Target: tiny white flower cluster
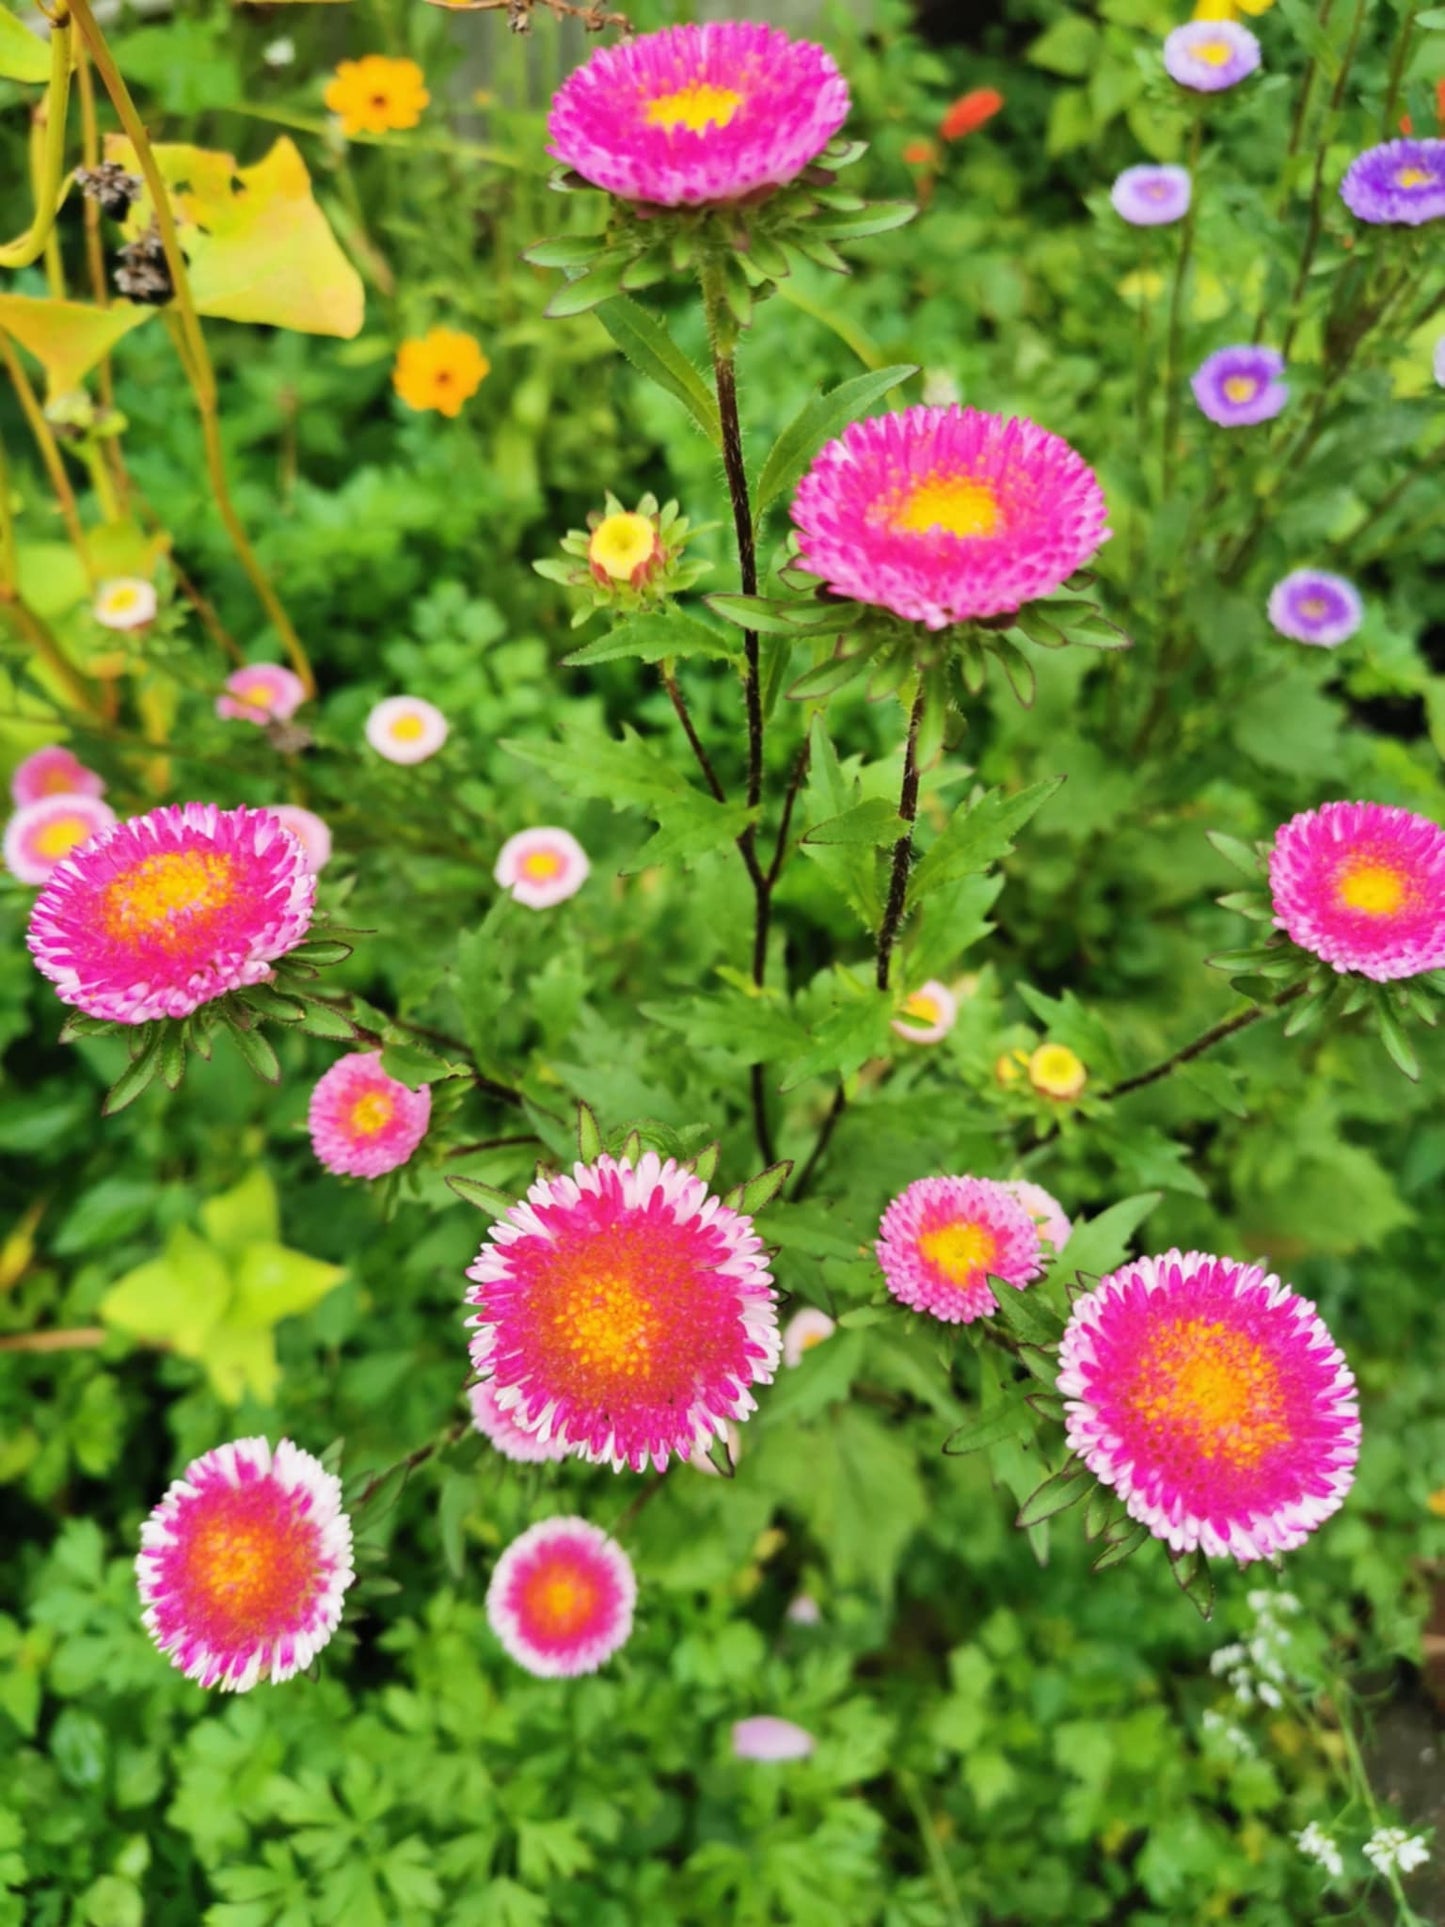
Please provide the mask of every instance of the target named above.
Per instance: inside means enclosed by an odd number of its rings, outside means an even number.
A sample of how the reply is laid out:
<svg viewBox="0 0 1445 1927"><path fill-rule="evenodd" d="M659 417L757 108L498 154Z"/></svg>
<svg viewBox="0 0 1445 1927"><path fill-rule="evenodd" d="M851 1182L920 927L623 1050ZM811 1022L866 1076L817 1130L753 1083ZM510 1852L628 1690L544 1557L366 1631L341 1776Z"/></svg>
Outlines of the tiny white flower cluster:
<svg viewBox="0 0 1445 1927"><path fill-rule="evenodd" d="M1296 1832L1294 1836L1300 1852L1304 1857L1320 1864L1332 1879L1339 1879L1343 1876L1344 1864L1340 1850L1333 1837L1316 1823L1311 1822L1303 1830Z"/></svg>
<svg viewBox="0 0 1445 1927"><path fill-rule="evenodd" d="M1287 1621L1300 1612L1299 1600L1287 1591L1253 1589L1247 1596L1247 1603L1255 1615L1255 1625L1247 1639L1218 1649L1211 1657L1210 1669L1217 1676L1224 1676L1241 1706L1258 1702L1271 1710L1282 1706L1281 1687L1289 1683L1291 1676L1288 1662L1294 1634Z"/></svg>
<svg viewBox="0 0 1445 1927"><path fill-rule="evenodd" d="M1249 1735L1237 1724L1212 1708L1204 1711L1201 1723L1205 1738L1219 1753L1239 1759L1252 1757L1257 1750Z"/></svg>
<svg viewBox="0 0 1445 1927"><path fill-rule="evenodd" d="M1381 1875L1389 1875L1392 1871L1407 1874L1428 1860L1431 1853L1422 1835L1409 1836L1402 1827L1386 1826L1377 1829L1363 1847L1364 1855Z"/></svg>

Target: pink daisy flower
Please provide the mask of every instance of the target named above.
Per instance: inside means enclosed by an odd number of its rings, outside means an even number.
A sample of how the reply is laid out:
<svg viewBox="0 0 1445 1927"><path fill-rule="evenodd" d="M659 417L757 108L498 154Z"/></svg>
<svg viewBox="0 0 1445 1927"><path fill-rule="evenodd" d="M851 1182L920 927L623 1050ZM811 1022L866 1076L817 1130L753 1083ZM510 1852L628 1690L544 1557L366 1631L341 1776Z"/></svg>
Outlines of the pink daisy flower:
<svg viewBox="0 0 1445 1927"><path fill-rule="evenodd" d="M997 1300L988 1280L993 1277L1017 1288L1025 1287L1042 1272L1039 1234L1024 1206L1001 1184L988 1180L949 1176L917 1180L890 1203L882 1218L876 1252L890 1291L901 1303L948 1323L968 1323L997 1309Z"/></svg>
<svg viewBox="0 0 1445 1927"><path fill-rule="evenodd" d="M1057 1201L1041 1186L1028 1180L1011 1180L1003 1183L1001 1187L1021 1204L1035 1225L1041 1240L1051 1246L1055 1255L1063 1250L1072 1232L1071 1221Z"/></svg>
<svg viewBox="0 0 1445 1927"><path fill-rule="evenodd" d="M361 1052L341 1058L316 1082L308 1108L308 1128L315 1154L324 1167L337 1174L374 1179L406 1164L426 1134L431 1114L431 1090L426 1084L414 1091L382 1070L381 1052Z"/></svg>
<svg viewBox="0 0 1445 1927"><path fill-rule="evenodd" d="M1313 1305L1261 1268L1201 1253L1173 1251L1126 1265L1077 1302L1061 1342L1058 1387L1065 1399L1069 1448L1124 1500L1129 1515L1178 1552L1200 1548L1207 1556L1229 1555L1244 1563L1297 1547L1340 1506L1352 1483L1361 1435L1353 1376Z"/></svg>
<svg viewBox="0 0 1445 1927"><path fill-rule="evenodd" d="M145 1625L157 1646L177 1668L203 1686L246 1692L263 1678L279 1684L307 1667L328 1642L341 1618L343 1596L353 1580L351 1525L342 1508L342 1484L313 1457L283 1438L273 1452L264 1438L247 1438L218 1447L190 1463L143 1525L136 1569Z"/></svg>
<svg viewBox="0 0 1445 1927"><path fill-rule="evenodd" d="M722 22L674 27L638 36L596 52L570 76L554 98L548 124L549 152L593 184L626 200L672 206L733 201L794 180L824 149L848 116L849 88L824 49L757 22Z"/></svg>
<svg viewBox="0 0 1445 1927"><path fill-rule="evenodd" d="M506 1652L518 1665L539 1678L564 1678L595 1672L627 1642L632 1630L637 1585L631 1563L624 1550L601 1530L580 1517L558 1517L534 1525L505 1548L493 1572L485 1601L489 1623Z"/></svg>
<svg viewBox="0 0 1445 1927"><path fill-rule="evenodd" d="M313 874L319 873L330 861L333 850L332 834L329 827L319 816L301 806L288 804L272 804L265 807L301 844L309 868Z"/></svg>
<svg viewBox="0 0 1445 1927"><path fill-rule="evenodd" d="M799 1593L790 1601L784 1617L791 1623L808 1626L815 1626L821 1623L822 1615L821 1609L817 1601L811 1594Z"/></svg>
<svg viewBox="0 0 1445 1927"><path fill-rule="evenodd" d="M117 578L100 584L92 609L93 616L101 626L114 631L127 631L143 627L153 620L157 611L157 594L153 584L141 578Z"/></svg>
<svg viewBox="0 0 1445 1927"><path fill-rule="evenodd" d="M801 1760L815 1751L816 1739L808 1731L795 1723L775 1716L758 1715L735 1722L731 1729L732 1750L736 1758L753 1762L772 1763Z"/></svg>
<svg viewBox="0 0 1445 1927"><path fill-rule="evenodd" d="M257 663L240 668L226 678L225 689L228 693L216 698L215 713L223 719L238 720L262 726L271 721L289 719L305 699L305 687L299 676L284 666L268 663Z"/></svg>
<svg viewBox="0 0 1445 1927"><path fill-rule="evenodd" d="M515 833L500 849L493 876L502 887L510 889L517 901L532 909L548 908L575 895L591 872L588 856L572 834L562 828L546 827Z"/></svg>
<svg viewBox="0 0 1445 1927"><path fill-rule="evenodd" d="M19 808L4 828L3 849L5 867L22 882L32 884L45 884L61 861L117 821L114 813L105 803L90 795L53 795Z"/></svg>
<svg viewBox="0 0 1445 1927"><path fill-rule="evenodd" d="M179 1018L238 987L268 980L271 962L302 942L311 921L316 886L298 843L266 811L194 802L163 807L106 830L60 863L34 905L26 940L42 973L54 983L61 1000L99 1018L136 1024L164 1017Z"/></svg>
<svg viewBox="0 0 1445 1927"><path fill-rule="evenodd" d="M546 1442L518 1427L510 1414L498 1407L494 1385L490 1380L470 1386L468 1393L475 1428L505 1457L520 1463L552 1462L571 1456L569 1449L555 1438Z"/></svg>
<svg viewBox="0 0 1445 1927"><path fill-rule="evenodd" d="M918 1044L932 1044L940 1041L952 1030L957 1018L957 1002L951 990L940 981L930 980L909 995L903 1004L899 1017L893 1020L891 1028L899 1036Z"/></svg>
<svg viewBox="0 0 1445 1927"><path fill-rule="evenodd" d="M58 744L38 749L19 764L11 776L11 794L17 806L34 803L56 795L80 795L99 797L105 793L106 785L102 778L82 764L69 749Z"/></svg>
<svg viewBox="0 0 1445 1927"><path fill-rule="evenodd" d="M917 407L851 424L840 438L826 444L799 485L791 511L801 539L798 566L820 577L834 593L883 607L934 630L971 619L1012 612L1027 601L1055 592L1108 538L1106 501L1093 471L1065 440L1026 420L961 407Z"/></svg>
<svg viewBox="0 0 1445 1927"><path fill-rule="evenodd" d="M1298 946L1332 965L1337 972L1355 971L1380 983L1408 977L1445 966L1445 828L1402 808L1365 802L1334 802L1293 817L1278 830L1268 863L1275 924Z"/></svg>
<svg viewBox="0 0 1445 1927"><path fill-rule="evenodd" d="M476 1308L471 1354L478 1373L495 1383L497 1402L526 1431L562 1441L590 1461L635 1469L705 1454L713 1437L756 1408L749 1387L771 1382L781 1353L771 1273L751 1219L722 1204L698 1177L648 1150L636 1164L606 1155L565 1175L541 1179L495 1224L468 1275L475 1283L466 1298Z"/></svg>
<svg viewBox="0 0 1445 1927"><path fill-rule="evenodd" d="M423 699L409 696L398 696L383 700L373 708L366 721L365 735L372 748L392 763L410 765L424 761L441 749L449 732L447 720L435 706Z"/></svg>
<svg viewBox="0 0 1445 1927"><path fill-rule="evenodd" d="M798 1366L806 1353L832 1336L836 1329L836 1322L819 1308L807 1307L794 1314L784 1329L782 1339L782 1353L784 1364L790 1368Z"/></svg>

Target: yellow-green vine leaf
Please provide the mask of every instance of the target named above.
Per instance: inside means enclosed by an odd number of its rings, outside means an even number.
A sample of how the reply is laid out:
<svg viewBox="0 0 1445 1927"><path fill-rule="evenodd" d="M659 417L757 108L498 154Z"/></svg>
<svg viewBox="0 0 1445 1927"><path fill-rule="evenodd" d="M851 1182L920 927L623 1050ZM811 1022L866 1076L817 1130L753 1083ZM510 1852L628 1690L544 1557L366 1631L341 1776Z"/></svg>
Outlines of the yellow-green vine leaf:
<svg viewBox="0 0 1445 1927"><path fill-rule="evenodd" d="M46 83L50 73L50 53L46 43L28 29L5 6L0 6L0 78L30 83Z"/></svg>
<svg viewBox="0 0 1445 1927"><path fill-rule="evenodd" d="M85 377L118 341L155 315L155 308L119 302L108 308L77 302L8 294L0 294L0 326L43 366L51 394L65 394L79 388Z"/></svg>

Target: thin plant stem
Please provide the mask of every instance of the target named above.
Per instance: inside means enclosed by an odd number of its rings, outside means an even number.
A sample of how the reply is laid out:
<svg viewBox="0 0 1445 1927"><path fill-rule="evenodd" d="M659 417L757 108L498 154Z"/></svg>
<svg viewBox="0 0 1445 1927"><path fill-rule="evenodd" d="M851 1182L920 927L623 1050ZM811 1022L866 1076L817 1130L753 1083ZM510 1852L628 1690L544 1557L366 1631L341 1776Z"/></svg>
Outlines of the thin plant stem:
<svg viewBox="0 0 1445 1927"><path fill-rule="evenodd" d="M846 1108L847 1102L845 1087L839 1083L812 1149L794 1183L792 1197L795 1202L805 1195L811 1184L815 1173L828 1149L837 1126Z"/></svg>
<svg viewBox="0 0 1445 1927"><path fill-rule="evenodd" d="M107 468L98 443L90 442L85 449L84 458L103 521L111 524L122 520L122 511L111 474Z"/></svg>
<svg viewBox="0 0 1445 1927"><path fill-rule="evenodd" d="M906 828L893 847L889 891L877 944L876 983L880 990L888 990L892 952L903 918L913 853L913 835L918 805L919 779L916 752L926 699L925 687L920 685L911 710L905 746L899 814Z"/></svg>
<svg viewBox="0 0 1445 1927"><path fill-rule="evenodd" d="M1323 229L1324 171L1328 150L1328 124L1317 129L1317 151L1312 183L1305 241L1288 306L1288 318L1280 352L1286 361L1301 320L1301 301ZM1349 72L1352 65L1369 0L1358 0L1348 42L1328 105L1328 115L1335 114L1343 101Z"/></svg>
<svg viewBox="0 0 1445 1927"><path fill-rule="evenodd" d="M99 165L101 150L91 63L83 43L76 42L76 79L80 110L83 165L89 169ZM106 274L99 202L87 194L83 203L86 255L93 300L100 309L111 306L111 294ZM129 508L130 484L118 435L104 439L103 452L124 514ZM108 411L115 408L113 373L110 354L104 355L96 367L97 381L102 406Z"/></svg>
<svg viewBox="0 0 1445 1927"><path fill-rule="evenodd" d="M666 1468L653 1476L632 1499L612 1526L611 1537L618 1538L631 1525L650 1501L662 1489L666 1476Z"/></svg>
<svg viewBox="0 0 1445 1927"><path fill-rule="evenodd" d="M51 66L47 90L36 116L44 116L44 133L36 172L35 203L31 224L26 234L0 248L0 267L16 269L31 265L43 255L60 205L71 66L71 23L66 16L52 23L50 38Z"/></svg>
<svg viewBox="0 0 1445 1927"><path fill-rule="evenodd" d="M1399 96L1415 26L1416 7L1410 4L1404 11L1391 59L1382 114L1380 131L1382 140L1389 140L1397 131L1396 124Z"/></svg>
<svg viewBox="0 0 1445 1927"><path fill-rule="evenodd" d="M1111 1101L1159 1081L1181 1066L1202 1055L1220 1042L1280 1010L1303 994L1303 987L1294 987L1269 1005L1255 1005L1217 1024L1161 1062L1112 1086L1101 1095Z"/></svg>
<svg viewBox="0 0 1445 1927"><path fill-rule="evenodd" d="M788 853L788 843L792 819L798 795L807 776L810 759L810 743L805 739L798 752L785 796L773 858L767 874L767 882L770 892L776 884Z"/></svg>
<svg viewBox="0 0 1445 1927"><path fill-rule="evenodd" d="M18 561L11 500L8 462L2 437L0 439L0 589L12 588L18 583Z"/></svg>
<svg viewBox="0 0 1445 1927"><path fill-rule="evenodd" d="M899 1767L894 1773L894 1781L911 1813L924 1849L947 1927L967 1927L960 1896L936 1829L912 1773Z"/></svg>
<svg viewBox="0 0 1445 1927"><path fill-rule="evenodd" d="M104 710L47 625L19 596L18 591L7 583L0 583L0 611L59 685L64 689L68 698L83 715L97 721L104 720Z"/></svg>
<svg viewBox="0 0 1445 1927"><path fill-rule="evenodd" d="M404 1481L418 1467L449 1449L463 1438L471 1427L470 1418L462 1418L455 1421L443 1432L401 1459L370 1474L357 1494L348 1502L351 1513L360 1512L392 1478L398 1476Z"/></svg>
<svg viewBox="0 0 1445 1927"><path fill-rule="evenodd" d="M1180 375L1180 338L1182 329L1183 299L1193 250L1199 197L1197 177L1203 130L1203 109L1196 108L1191 133L1187 166L1193 186L1182 229L1174 279L1171 291L1166 331L1164 381L1165 387L1163 439L1161 454L1161 497L1167 502L1171 491L1177 455L1181 398L1179 391Z"/></svg>
<svg viewBox="0 0 1445 1927"><path fill-rule="evenodd" d="M0 1338L0 1352L12 1353L48 1354L62 1351L95 1348L103 1344L110 1334L106 1327L83 1327L64 1329L54 1329L18 1334Z"/></svg>
<svg viewBox="0 0 1445 1927"><path fill-rule="evenodd" d="M91 587L99 580L90 556L77 502L53 433L28 377L8 335L0 327L0 358L15 388L20 407L34 438L68 533Z"/></svg>
<svg viewBox="0 0 1445 1927"><path fill-rule="evenodd" d="M697 732L682 691L670 667L665 663L661 669L661 679L701 771L715 799L725 803L726 795L711 759Z"/></svg>

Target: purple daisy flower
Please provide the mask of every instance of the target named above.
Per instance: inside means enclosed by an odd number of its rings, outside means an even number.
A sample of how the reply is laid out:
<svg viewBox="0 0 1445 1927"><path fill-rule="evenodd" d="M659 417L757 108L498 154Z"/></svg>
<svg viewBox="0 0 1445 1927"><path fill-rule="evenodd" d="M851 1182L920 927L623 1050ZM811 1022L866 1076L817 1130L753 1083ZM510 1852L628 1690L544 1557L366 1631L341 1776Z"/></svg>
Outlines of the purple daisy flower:
<svg viewBox="0 0 1445 1927"><path fill-rule="evenodd" d="M1214 423L1228 427L1252 425L1273 418L1284 408L1290 390L1283 379L1284 363L1281 354L1272 348L1246 344L1222 348L1204 360L1190 380L1199 409Z"/></svg>
<svg viewBox="0 0 1445 1927"><path fill-rule="evenodd" d="M1147 226L1169 224L1181 219L1190 206L1192 190L1191 176L1185 168L1172 165L1138 165L1125 170L1117 177L1110 191L1111 202L1116 212L1130 225Z"/></svg>
<svg viewBox="0 0 1445 1927"><path fill-rule="evenodd" d="M1193 91L1212 92L1227 90L1252 73L1260 66L1261 54L1260 43L1252 32L1231 20L1193 20L1175 29L1166 37L1163 47L1164 66L1172 79Z"/></svg>
<svg viewBox="0 0 1445 1927"><path fill-rule="evenodd" d="M1351 212L1366 223L1417 225L1445 217L1445 139L1397 139L1367 150L1352 161L1341 183L1340 193Z"/></svg>
<svg viewBox="0 0 1445 1927"><path fill-rule="evenodd" d="M1336 647L1354 635L1363 620L1363 601L1353 584L1341 576L1318 570L1302 569L1291 572L1273 587L1268 604L1268 617L1277 632L1299 642L1327 648Z"/></svg>

